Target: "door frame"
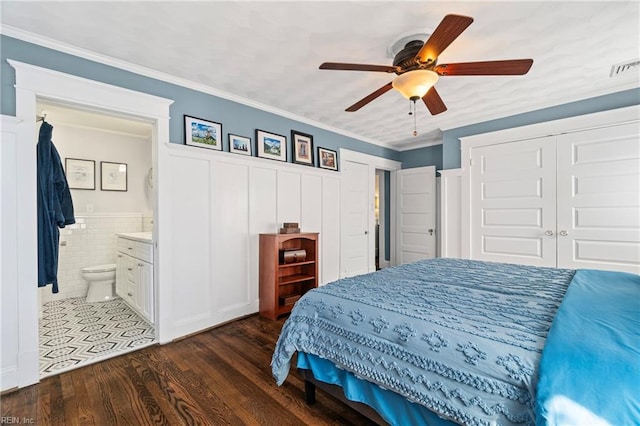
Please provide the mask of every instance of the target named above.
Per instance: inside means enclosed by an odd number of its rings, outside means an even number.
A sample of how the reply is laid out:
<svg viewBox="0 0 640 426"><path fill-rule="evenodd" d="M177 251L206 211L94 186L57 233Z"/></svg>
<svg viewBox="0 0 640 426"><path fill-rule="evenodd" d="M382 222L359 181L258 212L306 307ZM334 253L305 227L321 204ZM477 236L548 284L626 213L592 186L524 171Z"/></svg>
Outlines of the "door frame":
<svg viewBox="0 0 640 426"><path fill-rule="evenodd" d="M391 224L390 236L391 240L391 264L395 265L395 224L395 216L394 211L395 201L395 172L401 169L402 163L398 161L350 150L344 148L340 148L340 168L342 169L345 161L357 162L368 166L368 214L369 218L368 223L368 236L375 236L375 173L376 169L383 170L391 172L391 197L390 195L391 216L390 220ZM375 265L375 239L369 237L368 258L368 271L373 272L376 270ZM342 272L342 263L339 268Z"/></svg>
<svg viewBox="0 0 640 426"><path fill-rule="evenodd" d="M157 189L160 185L160 176L158 164L158 147L169 142L169 108L173 100L163 98L8 59L10 66L16 70L16 117L19 122L17 132L18 151L17 156L18 167L21 171L21 185L16 207L18 220L16 224L17 231L20 236L16 254L18 261L18 387L24 387L39 382L38 314L37 279L37 226L36 179L37 105L38 99L52 100L67 105L141 118L152 124L152 162L158 184L153 189L154 238L157 246L160 235ZM160 280L158 250L154 250L154 280L156 299L155 321L156 337L162 342L163 331L158 308L165 294L170 294L170 284Z"/></svg>

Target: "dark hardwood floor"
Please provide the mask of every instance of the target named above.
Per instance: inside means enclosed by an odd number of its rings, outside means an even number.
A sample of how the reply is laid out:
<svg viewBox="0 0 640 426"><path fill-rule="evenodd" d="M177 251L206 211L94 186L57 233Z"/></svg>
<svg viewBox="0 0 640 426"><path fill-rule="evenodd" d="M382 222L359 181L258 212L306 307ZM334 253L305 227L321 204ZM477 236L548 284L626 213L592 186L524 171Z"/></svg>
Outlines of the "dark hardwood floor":
<svg viewBox="0 0 640 426"><path fill-rule="evenodd" d="M360 425L369 424L366 418L319 390L315 405L309 406L304 403L304 384L294 367L283 385L279 388L271 376L270 361L283 321L272 321L256 315L165 345L158 345L45 379L38 384L3 395L0 399L0 413L2 417L19 418L22 425L31 418L38 425L267 425Z"/></svg>

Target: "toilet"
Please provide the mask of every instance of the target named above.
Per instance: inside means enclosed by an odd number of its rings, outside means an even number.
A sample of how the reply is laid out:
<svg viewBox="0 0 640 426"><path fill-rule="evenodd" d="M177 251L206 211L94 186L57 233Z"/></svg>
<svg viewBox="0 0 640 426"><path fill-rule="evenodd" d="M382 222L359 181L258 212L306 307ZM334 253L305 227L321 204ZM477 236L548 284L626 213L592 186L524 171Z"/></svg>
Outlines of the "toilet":
<svg viewBox="0 0 640 426"><path fill-rule="evenodd" d="M86 298L86 302L91 303L112 300L115 296L114 289L116 270L116 264L113 263L82 268L82 278L88 282L88 289Z"/></svg>

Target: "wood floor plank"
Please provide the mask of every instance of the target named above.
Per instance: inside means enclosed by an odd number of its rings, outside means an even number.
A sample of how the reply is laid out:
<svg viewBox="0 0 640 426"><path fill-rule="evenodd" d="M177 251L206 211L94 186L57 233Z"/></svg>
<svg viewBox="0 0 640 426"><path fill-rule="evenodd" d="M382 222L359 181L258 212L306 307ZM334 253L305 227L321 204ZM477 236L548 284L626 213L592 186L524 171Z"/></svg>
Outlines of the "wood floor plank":
<svg viewBox="0 0 640 426"><path fill-rule="evenodd" d="M0 416L37 418L37 425L97 425L248 425L252 426L275 425L369 425L368 420L348 407L321 392L316 404L309 406L304 403L304 382L293 369L283 386L277 386L271 374L270 361L284 320L273 321L254 315L169 344L152 346L79 369L44 379L38 384L3 395L0 399Z"/></svg>

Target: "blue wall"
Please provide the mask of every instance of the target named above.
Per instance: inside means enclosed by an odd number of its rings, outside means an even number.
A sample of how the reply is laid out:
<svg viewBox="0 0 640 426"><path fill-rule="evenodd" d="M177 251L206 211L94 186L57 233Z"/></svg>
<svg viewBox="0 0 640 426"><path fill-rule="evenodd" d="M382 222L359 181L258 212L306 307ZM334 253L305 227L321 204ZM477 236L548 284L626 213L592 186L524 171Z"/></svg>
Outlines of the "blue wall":
<svg viewBox="0 0 640 426"><path fill-rule="evenodd" d="M290 130L296 130L313 135L315 148L314 159L317 165L317 147L324 147L338 151L341 147L360 152L399 161L399 152L355 139L241 104L174 84L151 78L9 37L0 35L0 70L1 94L0 114L15 116L15 71L5 60L10 59L145 93L174 100L170 108L170 142L182 144L184 140L184 114L222 123L224 150L228 151L228 133L250 137L255 144L255 128L286 136L290 144ZM287 160L291 161L291 148Z"/></svg>
<svg viewBox="0 0 640 426"><path fill-rule="evenodd" d="M435 165L437 170L442 169L443 149L442 144L438 145L414 149L400 152L400 160L402 163L402 169Z"/></svg>
<svg viewBox="0 0 640 426"><path fill-rule="evenodd" d="M484 122L448 130L443 132L443 153L442 164L445 169L459 168L461 166L460 137L484 133L543 122L631 106L640 104L640 89L636 88L616 93L583 100L499 119Z"/></svg>

